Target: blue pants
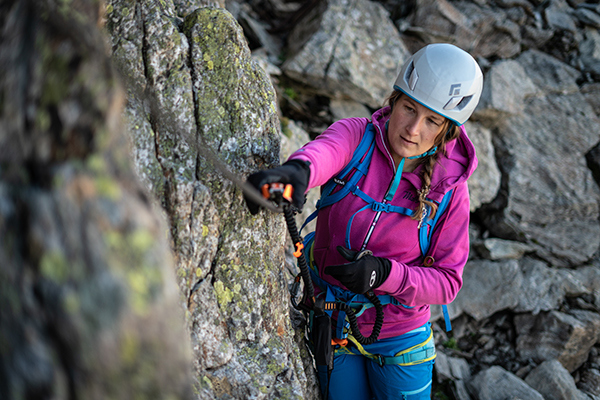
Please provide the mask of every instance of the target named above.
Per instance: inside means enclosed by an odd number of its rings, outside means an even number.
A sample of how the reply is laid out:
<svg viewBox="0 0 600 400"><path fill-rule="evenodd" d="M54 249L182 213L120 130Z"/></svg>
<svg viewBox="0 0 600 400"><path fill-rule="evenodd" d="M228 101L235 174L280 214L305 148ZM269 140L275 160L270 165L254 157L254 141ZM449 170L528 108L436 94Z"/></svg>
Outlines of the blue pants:
<svg viewBox="0 0 600 400"><path fill-rule="evenodd" d="M390 399L415 400L430 399L431 393L432 373L434 360L427 361L419 364L407 366L391 365L380 366L376 361L359 354L337 354L334 358L334 367L329 381L328 400L335 400L339 399L348 400L368 400L375 399L379 400ZM372 354L380 354L384 356L394 356L399 352L426 341L431 332L430 322L422 327L397 337L380 340L371 345L364 346L365 350Z"/></svg>

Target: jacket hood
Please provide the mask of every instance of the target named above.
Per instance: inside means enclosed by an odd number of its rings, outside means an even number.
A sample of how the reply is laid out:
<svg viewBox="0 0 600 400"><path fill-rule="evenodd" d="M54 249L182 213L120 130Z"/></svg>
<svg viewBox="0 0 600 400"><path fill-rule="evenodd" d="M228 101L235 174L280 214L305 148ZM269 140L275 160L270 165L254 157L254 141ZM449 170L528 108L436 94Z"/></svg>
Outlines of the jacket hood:
<svg viewBox="0 0 600 400"><path fill-rule="evenodd" d="M458 185L464 183L472 175L476 168L478 163L474 146L468 137L464 125L459 128L461 132L458 138L446 143L445 152L438 148L438 163L435 168L432 176L430 193L428 197L433 200L439 202L443 199L444 194ZM389 158L392 167L394 164L387 138L387 132L385 126L390 117L391 110L388 106L376 111L372 116L372 122L377 128L378 133L376 137L378 149ZM421 188L420 170L424 167L420 166L411 173L404 173L402 178L411 182L417 189Z"/></svg>

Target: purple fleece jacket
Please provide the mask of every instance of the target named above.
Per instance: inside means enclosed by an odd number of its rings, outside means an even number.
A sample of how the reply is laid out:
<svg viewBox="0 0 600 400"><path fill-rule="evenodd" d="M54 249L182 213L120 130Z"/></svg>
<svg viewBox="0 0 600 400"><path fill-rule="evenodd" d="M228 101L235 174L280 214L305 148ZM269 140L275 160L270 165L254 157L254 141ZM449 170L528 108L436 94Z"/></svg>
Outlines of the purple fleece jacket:
<svg viewBox="0 0 600 400"><path fill-rule="evenodd" d="M462 126L460 137L446 144L446 155L440 154L433 175L429 197L438 203L449 190L454 189L450 204L434 228L429 253L436 260L431 267L425 267L419 246L417 222L402 214L384 212L379 215L370 209L358 213L354 219L350 236L351 249L359 250L367 238L370 227L374 224L366 247L376 256L391 259L391 273L385 282L376 290L375 294L390 294L409 308L391 305L384 306L385 318L380 339L400 335L425 324L430 318L430 304L447 304L453 301L462 285L462 275L469 251L469 198L467 180L477 166L475 149ZM323 185L349 162L365 131L368 121L364 118L349 118L334 123L326 131L294 153L290 158L310 161L310 188ZM345 288L341 283L323 271L326 266L348 263L337 251L336 247L345 245L346 227L351 216L366 204L357 196L350 194L340 201L319 211L313 253L321 278L332 284ZM376 132L376 146L367 176L357 183L361 190L377 201L382 201L395 175L395 167L389 148L385 126L390 114L389 106L375 112L372 117ZM419 174L421 166L411 173L405 172L391 204L415 210L418 204L416 190L422 188ZM358 318L360 331L365 336L370 335L375 319L375 311L371 308Z"/></svg>

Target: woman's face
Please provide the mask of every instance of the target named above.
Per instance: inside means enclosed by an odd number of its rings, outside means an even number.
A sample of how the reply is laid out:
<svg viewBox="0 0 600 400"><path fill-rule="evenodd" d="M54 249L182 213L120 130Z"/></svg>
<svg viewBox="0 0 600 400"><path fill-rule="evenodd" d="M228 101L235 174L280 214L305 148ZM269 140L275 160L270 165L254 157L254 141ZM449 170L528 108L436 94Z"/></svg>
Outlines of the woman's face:
<svg viewBox="0 0 600 400"><path fill-rule="evenodd" d="M406 158L423 154L434 146L436 137L441 133L445 121L444 117L413 100L410 97L403 95L396 102L393 107L388 126L388 139L394 160L397 166L402 158ZM411 164L418 164L418 159L413 160L406 160L404 165Z"/></svg>

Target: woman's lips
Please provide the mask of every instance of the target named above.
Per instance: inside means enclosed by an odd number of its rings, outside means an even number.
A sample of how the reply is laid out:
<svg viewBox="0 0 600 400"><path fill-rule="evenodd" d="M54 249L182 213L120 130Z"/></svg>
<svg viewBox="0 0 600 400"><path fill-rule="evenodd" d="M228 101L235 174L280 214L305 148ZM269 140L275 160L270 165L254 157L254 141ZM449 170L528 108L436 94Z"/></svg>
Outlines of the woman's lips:
<svg viewBox="0 0 600 400"><path fill-rule="evenodd" d="M409 144L417 145L416 144L416 143L409 140L401 136L399 137L405 142Z"/></svg>

